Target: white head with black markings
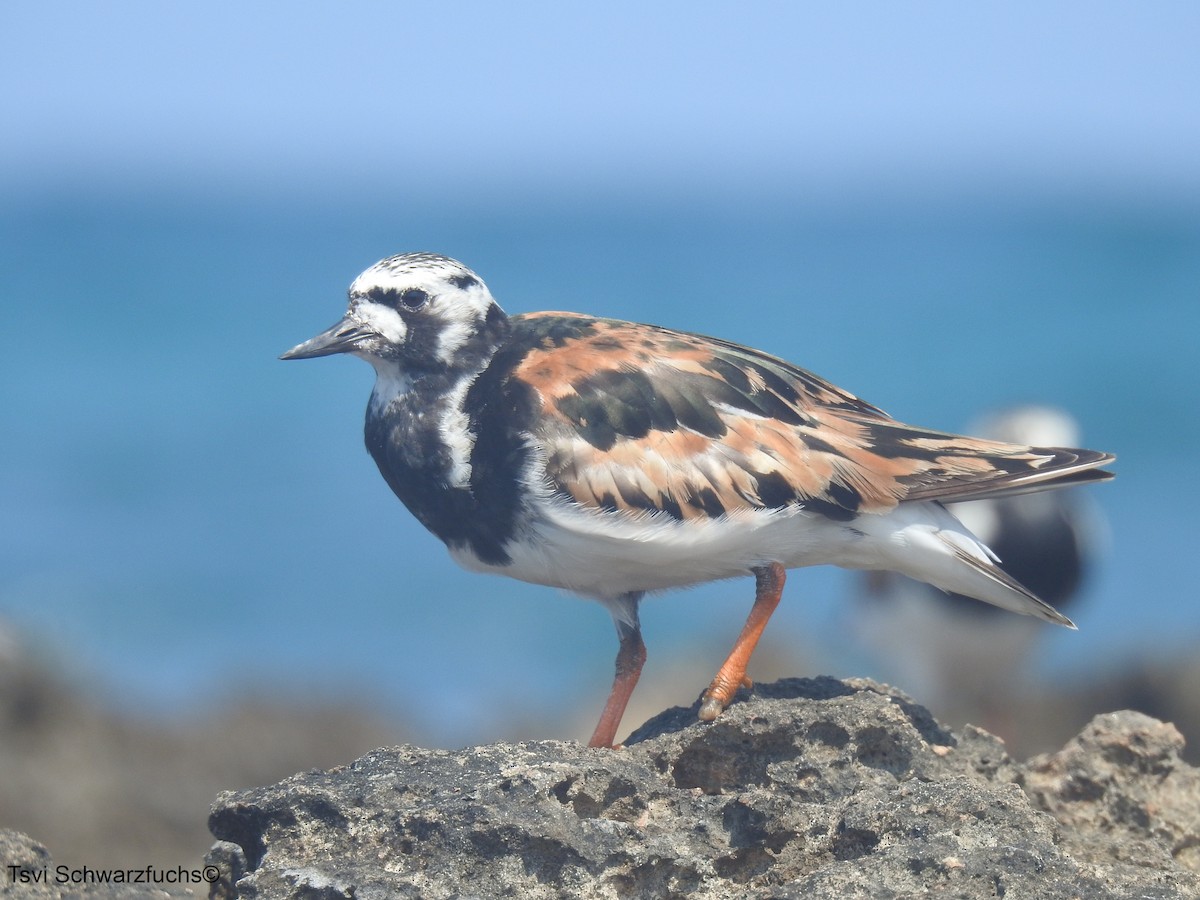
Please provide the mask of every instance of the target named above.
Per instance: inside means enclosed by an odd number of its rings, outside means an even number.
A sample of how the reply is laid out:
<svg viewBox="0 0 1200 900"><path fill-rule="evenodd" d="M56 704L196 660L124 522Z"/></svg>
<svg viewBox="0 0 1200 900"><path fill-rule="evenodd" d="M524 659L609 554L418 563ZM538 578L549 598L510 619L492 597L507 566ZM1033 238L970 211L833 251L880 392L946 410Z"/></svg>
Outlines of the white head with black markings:
<svg viewBox="0 0 1200 900"><path fill-rule="evenodd" d="M506 319L480 277L458 261L435 254L420 252L392 256L371 266L356 278L348 291L349 305L345 317L327 330L283 354L282 359L302 359L348 352L369 361L380 374L401 368L411 376L421 371L446 370L470 363L464 349Z"/></svg>

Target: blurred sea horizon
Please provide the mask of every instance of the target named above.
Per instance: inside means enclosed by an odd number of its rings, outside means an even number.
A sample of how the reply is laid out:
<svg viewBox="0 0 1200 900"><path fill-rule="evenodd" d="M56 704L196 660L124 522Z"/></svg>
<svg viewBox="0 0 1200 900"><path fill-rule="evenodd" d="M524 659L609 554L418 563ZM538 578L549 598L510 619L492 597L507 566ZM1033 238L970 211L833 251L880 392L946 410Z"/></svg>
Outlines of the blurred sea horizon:
<svg viewBox="0 0 1200 900"><path fill-rule="evenodd" d="M1109 549L1072 613L1081 632L1047 629L1038 670L1048 684L1060 677L1196 644L1200 611L1189 562L1198 532L1192 512L1200 479L1185 455L1199 440L1200 204L1194 197L1086 196L1072 191L929 196L916 193L755 197L711 194L485 193L448 203L415 190L403 195L330 189L219 191L196 186L138 191L8 191L0 217L6 350L0 368L7 423L0 451L0 617L64 657L118 705L150 715L176 713L242 691L354 692L421 723L434 741L450 744L490 739L517 715L590 719L610 679L616 640L605 611L545 588L461 572L390 493L362 446L361 423L374 374L352 358L283 365L276 356L339 318L351 278L379 257L418 248L452 255L478 271L507 312L565 309L651 322L737 340L802 365L912 424L959 432L980 412L1028 401L1059 406L1080 420L1086 446L1117 453L1116 481L1087 491L1110 523ZM776 648L797 647L795 675L871 675L871 661L852 640L849 574L816 568L795 574L768 634ZM753 599L746 579L668 594L645 604L649 685L660 662L684 654L720 660ZM703 684L671 685L687 703Z"/></svg>

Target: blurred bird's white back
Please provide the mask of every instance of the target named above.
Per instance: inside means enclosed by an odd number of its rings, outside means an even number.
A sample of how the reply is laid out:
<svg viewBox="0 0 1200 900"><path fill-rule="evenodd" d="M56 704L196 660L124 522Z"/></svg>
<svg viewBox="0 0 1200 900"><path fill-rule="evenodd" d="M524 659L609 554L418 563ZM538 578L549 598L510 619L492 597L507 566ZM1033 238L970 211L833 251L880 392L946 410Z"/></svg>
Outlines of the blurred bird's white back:
<svg viewBox="0 0 1200 900"><path fill-rule="evenodd" d="M959 725L969 721L1009 737L1020 730L1020 716L1013 713L1024 691L1034 683L1033 658L1044 631L1042 623L1003 614L970 598L946 594L914 580L887 573L872 573L857 579L851 629L868 649L880 676L922 700L935 714ZM1077 602L1107 545L1105 524L1096 499L1083 491L1050 491L1016 497L950 504L950 511L999 556L1003 568L1056 608L1076 617ZM1078 446L1082 428L1067 412L1045 406L1027 405L988 413L966 427L966 432L997 439L1040 446Z"/></svg>

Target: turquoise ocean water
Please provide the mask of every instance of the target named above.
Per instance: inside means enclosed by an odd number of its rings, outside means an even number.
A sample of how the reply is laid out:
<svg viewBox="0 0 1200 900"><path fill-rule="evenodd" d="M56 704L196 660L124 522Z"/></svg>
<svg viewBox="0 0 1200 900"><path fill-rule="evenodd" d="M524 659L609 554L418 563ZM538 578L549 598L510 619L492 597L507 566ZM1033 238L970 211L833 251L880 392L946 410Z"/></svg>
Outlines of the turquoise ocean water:
<svg viewBox="0 0 1200 900"><path fill-rule="evenodd" d="M361 421L373 373L356 359L279 363L278 354L339 318L347 284L365 265L394 252L424 248L454 256L477 269L509 312L562 308L659 323L750 343L811 369L905 420L945 430L962 429L979 410L1031 400L1063 406L1081 421L1087 445L1119 454L1117 481L1090 491L1109 521L1110 549L1074 616L1081 632L1049 634L1041 666L1052 672L1078 672L1196 646L1200 628L1194 568L1200 434L1200 209L1186 205L995 199L942 205L899 201L801 209L782 203L674 203L615 198L574 203L336 203L170 195L77 197L15 199L0 210L3 438L0 449L0 615L68 659L104 691L134 709L170 711L242 690L351 691L413 719L444 743L486 739L502 718L531 707L551 715L573 703L598 704L610 678L615 639L604 610L543 588L461 572L389 493L362 446ZM643 618L652 661L701 648L717 662L749 606L749 581L713 585L649 601ZM794 574L771 634L813 651L833 675L870 674L870 663L848 637L843 572L817 570ZM703 685L681 686L683 702Z"/></svg>

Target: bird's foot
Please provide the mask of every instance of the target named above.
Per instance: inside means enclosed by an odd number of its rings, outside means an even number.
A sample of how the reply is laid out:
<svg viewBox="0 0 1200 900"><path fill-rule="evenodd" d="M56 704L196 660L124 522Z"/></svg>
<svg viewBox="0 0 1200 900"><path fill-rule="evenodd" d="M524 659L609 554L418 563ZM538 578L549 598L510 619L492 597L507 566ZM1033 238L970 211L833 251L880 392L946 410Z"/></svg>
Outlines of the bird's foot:
<svg viewBox="0 0 1200 900"><path fill-rule="evenodd" d="M702 721L713 721L730 704L739 687L752 688L752 680L745 674L750 658L770 617L779 603L786 578L786 571L780 563L775 562L753 569L756 579L756 598L746 622L732 650L703 696L698 716Z"/></svg>
<svg viewBox="0 0 1200 900"><path fill-rule="evenodd" d="M753 682L751 678L743 673L740 679L725 679L719 674L702 696L702 701L698 714L698 718L703 721L714 721L720 714L732 701L739 687L749 689L753 687Z"/></svg>

